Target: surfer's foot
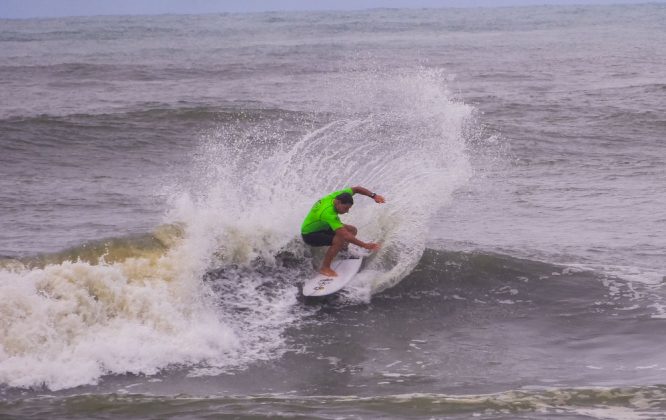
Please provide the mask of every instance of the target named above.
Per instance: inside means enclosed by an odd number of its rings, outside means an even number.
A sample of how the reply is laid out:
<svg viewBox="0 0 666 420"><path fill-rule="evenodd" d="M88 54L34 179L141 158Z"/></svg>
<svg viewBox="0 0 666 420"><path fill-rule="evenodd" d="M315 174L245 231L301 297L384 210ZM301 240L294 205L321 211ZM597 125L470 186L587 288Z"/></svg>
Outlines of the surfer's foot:
<svg viewBox="0 0 666 420"><path fill-rule="evenodd" d="M319 271L319 273L325 276L330 277L336 277L337 275L337 273L335 271L330 268L321 268Z"/></svg>

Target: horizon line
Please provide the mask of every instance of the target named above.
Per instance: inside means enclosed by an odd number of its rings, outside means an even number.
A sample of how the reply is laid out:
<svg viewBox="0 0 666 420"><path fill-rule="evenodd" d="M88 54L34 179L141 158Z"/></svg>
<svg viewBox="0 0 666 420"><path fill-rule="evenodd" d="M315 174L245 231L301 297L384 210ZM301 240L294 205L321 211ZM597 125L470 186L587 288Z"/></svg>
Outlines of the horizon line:
<svg viewBox="0 0 666 420"><path fill-rule="evenodd" d="M536 1L530 4L530 0L522 0L528 3L516 4L504 4L495 2L491 4L482 3L486 0L480 0L481 4L468 4L460 5L456 4L446 5L413 6L403 5L395 7L389 6L375 6L352 8L280 8L260 10L192 10L171 11L167 10L143 11L104 11L75 14L47 14L21 15L21 12L11 13L7 16L0 9L0 20L39 20L92 17L116 17L139 16L190 16L213 15L233 15L279 13L308 13L357 12L381 10L404 10L485 9L527 8L550 7L592 7L615 6L642 6L663 4L663 1L647 1L617 0L603 1L575 1L563 3L556 1ZM509 3L513 0L506 0Z"/></svg>

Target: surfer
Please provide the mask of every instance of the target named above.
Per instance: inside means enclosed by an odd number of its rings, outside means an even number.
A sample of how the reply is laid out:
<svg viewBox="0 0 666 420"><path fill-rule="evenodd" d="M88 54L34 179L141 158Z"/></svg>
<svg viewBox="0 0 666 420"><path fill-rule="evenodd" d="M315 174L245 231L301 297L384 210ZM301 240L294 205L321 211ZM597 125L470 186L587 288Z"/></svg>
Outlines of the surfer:
<svg viewBox="0 0 666 420"><path fill-rule="evenodd" d="M377 251L381 246L376 243L364 242L356 238L357 228L351 225L344 224L340 221L339 214L344 214L348 212L354 203L353 198L354 193L370 197L377 203L385 203L385 198L359 185L334 192L322 198L316 202L306 217L301 228L302 237L305 243L314 247L329 246L319 272L324 275L331 277L338 275L331 267L331 263L337 254L350 243L354 244L371 251Z"/></svg>

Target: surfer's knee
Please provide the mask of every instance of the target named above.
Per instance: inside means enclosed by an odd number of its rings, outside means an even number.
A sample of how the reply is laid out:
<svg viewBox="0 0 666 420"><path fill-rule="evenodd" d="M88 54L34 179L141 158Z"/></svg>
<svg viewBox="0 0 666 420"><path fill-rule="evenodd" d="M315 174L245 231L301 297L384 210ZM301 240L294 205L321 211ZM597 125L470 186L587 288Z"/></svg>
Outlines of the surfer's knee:
<svg viewBox="0 0 666 420"><path fill-rule="evenodd" d="M356 227L352 225L349 225L345 224L344 227L348 231L354 236L356 236L358 231Z"/></svg>
<svg viewBox="0 0 666 420"><path fill-rule="evenodd" d="M345 236L345 232L341 231L344 229L338 229L333 237L332 242L332 246L339 246L343 245L346 241Z"/></svg>

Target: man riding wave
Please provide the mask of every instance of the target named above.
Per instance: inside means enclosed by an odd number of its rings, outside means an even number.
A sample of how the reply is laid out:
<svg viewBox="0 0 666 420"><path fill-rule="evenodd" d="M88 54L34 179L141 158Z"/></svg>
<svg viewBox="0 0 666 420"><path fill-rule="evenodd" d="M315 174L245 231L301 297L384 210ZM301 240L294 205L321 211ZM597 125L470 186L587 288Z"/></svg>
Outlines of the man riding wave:
<svg viewBox="0 0 666 420"><path fill-rule="evenodd" d="M353 194L359 194L371 197L377 204L385 202L385 198L361 186L357 186L336 191L322 198L316 202L306 217L301 228L302 237L305 243L314 247L329 246L319 272L324 275L330 277L338 275L330 266L337 253L351 243L371 251L377 251L380 247L378 243L364 242L356 238L357 228L351 225L343 224L338 215L347 213L353 205Z"/></svg>

